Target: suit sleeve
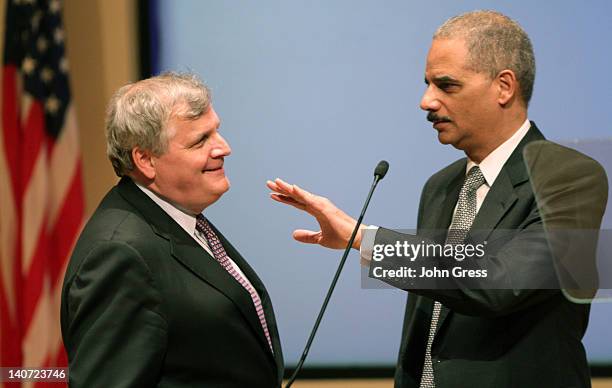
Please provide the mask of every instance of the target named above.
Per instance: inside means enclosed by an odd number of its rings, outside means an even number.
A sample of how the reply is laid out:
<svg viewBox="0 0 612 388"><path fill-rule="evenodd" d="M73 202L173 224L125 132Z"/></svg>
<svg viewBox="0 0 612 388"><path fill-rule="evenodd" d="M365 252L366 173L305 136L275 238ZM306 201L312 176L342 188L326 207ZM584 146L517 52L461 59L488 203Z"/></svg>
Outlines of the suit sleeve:
<svg viewBox="0 0 612 388"><path fill-rule="evenodd" d="M71 388L124 387L144 387L155 386L161 370L166 347L167 325L161 310L161 296L155 286L151 272L138 252L129 245L119 242L104 242L95 246L86 257L64 291L68 309L67 332L65 345L69 355L69 380Z"/></svg>
<svg viewBox="0 0 612 388"><path fill-rule="evenodd" d="M384 280L392 285L437 300L454 311L467 315L494 317L510 314L537 304L560 292L545 235L536 208L526 221L526 227L521 231L506 238L510 241L504 242L502 247L494 253L488 254L478 260L478 268L472 267L464 261L460 268L467 269L487 270L487 279L478 279L455 277L440 279L431 278L394 281L390 279ZM435 244L435 242L421 236L400 233L388 229L380 228L376 238L376 244L394 244L398 241L416 245ZM454 258L420 257L411 263L418 273L422 267L451 270L457 263ZM385 267L397 268L401 266L396 260L381 261Z"/></svg>

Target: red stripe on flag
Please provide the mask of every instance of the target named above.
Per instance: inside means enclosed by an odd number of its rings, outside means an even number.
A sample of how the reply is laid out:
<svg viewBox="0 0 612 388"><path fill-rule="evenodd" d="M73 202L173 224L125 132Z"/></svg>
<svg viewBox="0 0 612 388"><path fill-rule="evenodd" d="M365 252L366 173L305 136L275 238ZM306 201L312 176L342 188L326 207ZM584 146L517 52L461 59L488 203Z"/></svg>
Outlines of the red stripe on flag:
<svg viewBox="0 0 612 388"><path fill-rule="evenodd" d="M23 280L23 291L21 303L23 307L22 324L25 333L29 330L31 322L42 292L44 281L46 277L49 252L49 242L46 228L42 227L37 238L36 248L33 252L33 256L30 263L29 269ZM46 216L42 221L44 226L46 222Z"/></svg>
<svg viewBox="0 0 612 388"><path fill-rule="evenodd" d="M25 193L27 185L29 184L33 169L41 151L43 150L44 143L46 139L45 122L44 110L40 102L35 100L31 103L29 112L27 112L27 119L23 127L22 144L22 151L20 157L21 174L22 182L24 182L23 193Z"/></svg>
<svg viewBox="0 0 612 388"><path fill-rule="evenodd" d="M62 207L58 214L57 220L50 233L51 243L51 249L54 254L50 258L49 262L51 279L51 284L54 285L60 280L59 277L63 276L62 270L64 269L65 263L68 259L75 242L80 232L84 215L84 201L82 175L82 170L80 158L76 158L77 165L69 189L64 198Z"/></svg>

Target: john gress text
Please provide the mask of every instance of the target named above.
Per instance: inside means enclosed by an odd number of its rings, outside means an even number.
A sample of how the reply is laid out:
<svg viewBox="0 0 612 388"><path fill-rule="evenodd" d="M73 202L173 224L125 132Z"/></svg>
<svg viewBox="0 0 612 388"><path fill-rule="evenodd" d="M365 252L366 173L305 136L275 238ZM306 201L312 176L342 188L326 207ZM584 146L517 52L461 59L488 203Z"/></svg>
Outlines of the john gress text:
<svg viewBox="0 0 612 388"><path fill-rule="evenodd" d="M447 269L440 269L436 267L430 268L421 267L419 272L414 268L404 267L393 269L384 269L380 267L375 267L372 272L373 276L376 278L431 278L483 278L487 278L487 269L482 269L474 270L470 269L466 269L459 267L453 267L451 270Z"/></svg>

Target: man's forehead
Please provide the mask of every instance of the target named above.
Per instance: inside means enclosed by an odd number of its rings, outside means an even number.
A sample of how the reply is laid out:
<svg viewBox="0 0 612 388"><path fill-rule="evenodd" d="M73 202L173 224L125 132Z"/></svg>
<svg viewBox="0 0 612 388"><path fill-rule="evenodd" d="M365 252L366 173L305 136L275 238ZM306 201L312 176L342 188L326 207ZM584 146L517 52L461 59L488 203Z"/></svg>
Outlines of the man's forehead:
<svg viewBox="0 0 612 388"><path fill-rule="evenodd" d="M211 106L206 111L205 113L196 118L182 117L175 115L169 119L166 127L170 133L175 135L179 134L182 136L198 136L203 133L209 132L219 128L221 124L220 118L219 117Z"/></svg>
<svg viewBox="0 0 612 388"><path fill-rule="evenodd" d="M427 58L425 73L425 77L430 79L439 78L448 78L457 79L466 70L467 48L463 39L433 39Z"/></svg>

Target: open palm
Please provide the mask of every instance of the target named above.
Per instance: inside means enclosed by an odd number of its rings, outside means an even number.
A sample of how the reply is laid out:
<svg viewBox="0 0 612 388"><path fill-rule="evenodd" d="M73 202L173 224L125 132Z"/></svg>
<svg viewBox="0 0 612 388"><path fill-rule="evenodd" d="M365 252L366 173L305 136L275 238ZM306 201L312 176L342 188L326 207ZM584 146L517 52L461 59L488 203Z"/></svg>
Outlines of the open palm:
<svg viewBox="0 0 612 388"><path fill-rule="evenodd" d="M321 230L315 231L300 229L294 231L293 236L296 240L304 243L317 244L326 247L336 249L343 249L349 240L356 221L334 205L329 199L311 193L295 185L285 182L278 178L273 181L267 181L267 186L273 191L270 195L272 199L281 203L287 204L306 212L314 217L318 223ZM353 248L360 249L361 233L358 233L353 244Z"/></svg>

